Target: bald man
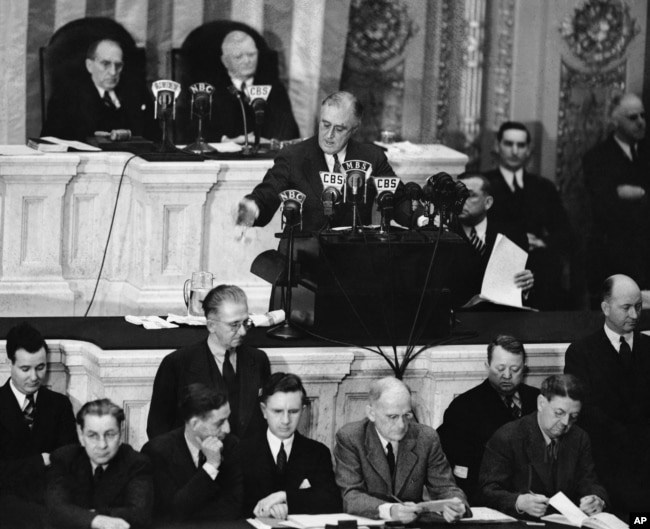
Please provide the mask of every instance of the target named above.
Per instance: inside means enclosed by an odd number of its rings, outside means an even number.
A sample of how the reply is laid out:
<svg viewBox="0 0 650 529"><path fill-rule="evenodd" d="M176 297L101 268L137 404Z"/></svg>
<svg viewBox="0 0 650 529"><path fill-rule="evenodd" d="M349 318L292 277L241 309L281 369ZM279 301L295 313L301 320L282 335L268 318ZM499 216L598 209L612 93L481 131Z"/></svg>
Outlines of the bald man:
<svg viewBox="0 0 650 529"><path fill-rule="evenodd" d="M626 512L650 510L650 390L650 337L638 331L642 304L640 287L627 275L615 275L608 278L603 285L601 308L605 316L604 326L595 333L571 344L566 353L564 372L578 376L586 386L587 394L580 423L591 436L597 472L610 494L614 507Z"/></svg>
<svg viewBox="0 0 650 529"><path fill-rule="evenodd" d="M454 522L470 512L465 495L456 485L436 431L430 427L416 422L413 416L410 390L403 382L391 376L372 382L369 393L369 402L365 419L345 425L337 432L334 453L336 464L336 481L342 493L345 512L366 517L410 523L419 516L424 486L432 499L454 499L445 505L442 514L446 522Z"/></svg>
<svg viewBox="0 0 650 529"><path fill-rule="evenodd" d="M233 87L242 92L253 85L271 85L271 90L267 102L261 134L262 138L285 140L294 139L300 136L297 124L294 117L287 91L277 77L277 71L272 75L271 68L265 68L257 62L260 55L255 41L250 34L237 30L227 34L222 43L220 62L215 69L215 75L209 82L215 86L211 119L205 124L207 140L220 141L226 139L236 139L243 142L244 126L240 105L236 95L230 92ZM255 124L255 115L249 104L245 103L247 132L252 136Z"/></svg>
<svg viewBox="0 0 650 529"><path fill-rule="evenodd" d="M650 288L650 243L647 236L650 225L650 206L647 195L650 190L650 153L645 136L646 124L644 107L640 98L633 94L627 93L613 97L610 109L610 118L614 132L603 142L598 144L584 156L583 163L586 186L592 201L593 226L589 243L590 259L590 289L595 306L598 302L599 288L605 278L613 274L622 273L635 278L643 290Z"/></svg>

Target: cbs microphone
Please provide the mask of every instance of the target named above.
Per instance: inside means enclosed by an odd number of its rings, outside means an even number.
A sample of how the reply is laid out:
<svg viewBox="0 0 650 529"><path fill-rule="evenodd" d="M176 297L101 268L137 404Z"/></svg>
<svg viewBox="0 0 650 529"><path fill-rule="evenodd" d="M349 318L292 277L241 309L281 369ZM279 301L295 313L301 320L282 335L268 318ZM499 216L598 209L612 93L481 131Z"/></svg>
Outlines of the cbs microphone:
<svg viewBox="0 0 650 529"><path fill-rule="evenodd" d="M321 195L321 201L323 205L324 214L327 218L331 218L335 214L335 209L342 203L342 190L345 185L346 180L344 174L330 172L320 171L319 174L324 189Z"/></svg>
<svg viewBox="0 0 650 529"><path fill-rule="evenodd" d="M389 232L390 222L393 217L394 199L400 181L399 177L393 176L388 176L384 177L378 176L373 176L372 179L377 192L377 205L381 215L381 232Z"/></svg>
<svg viewBox="0 0 650 529"><path fill-rule="evenodd" d="M302 208L306 198L306 195L300 191L291 189L284 191L279 194L282 204L282 230L286 227L293 228L298 225L302 231Z"/></svg>
<svg viewBox="0 0 650 529"><path fill-rule="evenodd" d="M246 93L250 102L250 105L254 112L255 118L255 144L254 149L259 152L261 138L267 100L270 94L272 86L270 85L252 85L246 89Z"/></svg>

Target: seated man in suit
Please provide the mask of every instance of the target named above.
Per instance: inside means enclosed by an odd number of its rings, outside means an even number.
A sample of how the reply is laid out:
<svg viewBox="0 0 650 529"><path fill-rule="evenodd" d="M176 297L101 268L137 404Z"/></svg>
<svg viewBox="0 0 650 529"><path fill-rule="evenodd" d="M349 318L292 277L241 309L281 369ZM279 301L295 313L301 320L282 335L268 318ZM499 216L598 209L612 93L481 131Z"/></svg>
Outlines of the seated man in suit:
<svg viewBox="0 0 650 529"><path fill-rule="evenodd" d="M71 404L67 397L43 387L47 374L47 345L38 331L28 323L24 322L12 328L7 334L6 349L10 364L10 378L0 389L0 514L0 518L11 527L39 527L45 515L44 498L47 471L50 464L50 454L57 448L77 441L74 417Z"/></svg>
<svg viewBox="0 0 650 529"><path fill-rule="evenodd" d="M52 468L48 478L47 501L49 525L61 529L77 528L112 529L144 528L150 526L153 504L153 488L151 468L148 458L137 452L127 444L121 444L121 429L125 416L123 410L108 399L101 399L84 404L77 414L77 430L81 445L69 445L52 452Z"/></svg>
<svg viewBox="0 0 650 529"><path fill-rule="evenodd" d="M464 490L470 500L474 500L481 461L486 443L498 428L509 422L535 411L539 390L523 383L526 370L526 353L522 343L512 336L498 334L487 347L487 378L481 384L458 396L451 402L444 415L443 423L438 429L443 450L451 466L458 485Z"/></svg>
<svg viewBox="0 0 650 529"><path fill-rule="evenodd" d="M353 94L341 91L329 95L321 103L318 135L282 150L260 184L239 202L238 224L246 226L265 226L270 222L281 203L279 193L289 189L295 189L307 195L302 210L302 230L306 233L321 230L329 223L331 227L352 225L352 204L342 204L336 208L330 218L326 217L322 199L324 187L319 172L343 173L342 164L347 160L360 160L370 163L373 176L396 176L383 151L375 145L358 143L351 137L358 127L363 116L363 106ZM395 199L395 219L399 224L408 225L410 221L410 205L403 194L402 185L397 191ZM373 185L369 185L366 202L359 205L360 224L370 224L376 191Z"/></svg>
<svg viewBox="0 0 650 529"><path fill-rule="evenodd" d="M153 119L153 106L151 98L143 86L126 86L125 82L120 82L124 65L122 48L118 42L108 39L93 42L88 49L85 64L89 76L81 82L64 88L53 94L48 104L47 116L41 136L55 136L63 139L84 141L93 136L95 131L110 131L114 129L130 129L134 135L151 137L157 135L157 129Z"/></svg>
<svg viewBox="0 0 650 529"><path fill-rule="evenodd" d="M244 345L243 341L250 326L246 293L235 285L221 285L211 290L203 301L203 308L207 321L208 338L203 341L172 352L163 359L156 374L147 425L147 432L149 439L183 425L184 421L178 408L186 387L193 383L200 382L219 391L227 393L231 411L230 422L233 434L243 439L257 432L263 432L266 428L257 400L262 387L271 374L269 360L263 351Z"/></svg>
<svg viewBox="0 0 650 529"><path fill-rule="evenodd" d="M243 441L241 445L244 479L245 514L286 520L288 514L311 514L341 512L341 497L334 478L330 451L325 445L302 436L297 430L301 416L307 402L306 392L299 377L293 374L274 373L264 387L260 399L262 412L268 424L267 432Z"/></svg>
<svg viewBox="0 0 650 529"><path fill-rule="evenodd" d="M473 269L466 278L467 290L472 295L479 293L487 265L498 234L502 234L526 251L528 251L528 244L525 232L517 226L491 219L488 214L494 203L491 185L487 178L477 173L463 173L457 177L467 187L469 194L458 217L458 225L455 231L473 247ZM522 294L526 299L534 284L534 276L530 270L523 270L515 274L514 279L515 285L522 289Z"/></svg>
<svg viewBox="0 0 650 529"><path fill-rule="evenodd" d="M625 512L650 510L650 389L650 337L639 332L642 304L641 291L635 281L624 275L616 275L608 278L603 284L601 308L605 316L604 326L596 332L571 344L566 352L564 371L580 378L585 384L588 392L580 422L592 440L597 471L609 491L614 509Z"/></svg>
<svg viewBox="0 0 650 529"><path fill-rule="evenodd" d="M485 173L486 178L490 181L494 203L489 213L490 220L505 222L516 226L527 233L529 257L527 265L535 275L537 287L531 295L531 304L543 310L551 310L559 308L563 305L561 282L563 259L570 252L571 236L569 221L558 191L553 182L539 175L532 174L525 169L532 152L531 134L523 123L509 121L502 124L497 133L496 149L498 156L498 168Z"/></svg>
<svg viewBox="0 0 650 529"><path fill-rule="evenodd" d="M251 135L254 131L256 114L246 100L245 90L253 85L271 85L271 90L265 106L264 119L260 133L262 138L271 139L288 140L298 138L300 134L292 110L287 91L279 79L264 78L258 71L258 50L254 40L250 35L242 31L237 30L226 34L221 46L221 61L227 73L212 81L215 89L212 99L212 119L206 123L206 137L213 141L232 140L243 141L244 123L240 105L236 91L245 99L246 131Z"/></svg>
<svg viewBox="0 0 650 529"><path fill-rule="evenodd" d="M592 515L602 511L608 499L606 491L599 483L592 458L589 437L583 430L574 425L580 413L584 396L584 389L579 380L571 375L553 375L544 380L537 401L537 411L501 426L487 443L479 478L478 502L513 516L524 514L537 519L546 513L549 498L560 491L580 507L585 514Z"/></svg>
<svg viewBox="0 0 650 529"><path fill-rule="evenodd" d="M185 395L180 403L180 408L184 421L184 426L150 440L141 451L149 456L154 467L154 481L157 517L182 521L221 520L233 520L241 517L243 498L243 483L239 445L237 438L230 434L229 420L230 408L226 395L200 383L195 383L187 387Z"/></svg>
<svg viewBox="0 0 650 529"><path fill-rule="evenodd" d="M392 376L371 382L366 419L343 426L337 433L334 454L336 462L336 481L342 491L344 512L366 517L400 521L408 523L416 519L421 509L417 503L422 501L425 486L432 499L454 499L444 506L443 515L447 522L454 522L470 512L464 492L456 486L449 465L441 448L437 432L431 428L413 421L411 394L409 388L401 381Z"/></svg>

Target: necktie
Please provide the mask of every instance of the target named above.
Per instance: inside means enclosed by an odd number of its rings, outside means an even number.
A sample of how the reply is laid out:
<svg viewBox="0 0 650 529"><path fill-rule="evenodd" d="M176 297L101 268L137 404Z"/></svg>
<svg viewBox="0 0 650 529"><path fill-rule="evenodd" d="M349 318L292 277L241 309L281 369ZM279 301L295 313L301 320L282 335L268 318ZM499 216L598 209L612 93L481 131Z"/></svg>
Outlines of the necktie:
<svg viewBox="0 0 650 529"><path fill-rule="evenodd" d="M339 161L338 155L335 153L333 156L334 161L333 172L336 173L341 173L341 165Z"/></svg>
<svg viewBox="0 0 650 529"><path fill-rule="evenodd" d="M625 368L630 368L632 363L632 351L629 345L622 335L620 338L620 345L619 352L620 358L622 363Z"/></svg>
<svg viewBox="0 0 650 529"><path fill-rule="evenodd" d="M95 468L93 476L94 482L96 484L100 481L103 476L104 472L104 468L100 465Z"/></svg>
<svg viewBox="0 0 650 529"><path fill-rule="evenodd" d="M505 400L506 404L510 411L512 416L517 419L521 417L521 409L518 404L514 401L513 395L506 395Z"/></svg>
<svg viewBox="0 0 650 529"><path fill-rule="evenodd" d="M30 431L33 427L35 408L35 403L34 396L35 395L31 394L26 396L28 402L26 407L24 408L23 413L25 421Z"/></svg>
<svg viewBox="0 0 650 529"><path fill-rule="evenodd" d="M392 443L388 442L386 446L386 455L391 476L391 478L394 478L395 474L396 462L394 453Z"/></svg>
<svg viewBox="0 0 650 529"><path fill-rule="evenodd" d="M283 442L281 442L280 449L278 452L276 462L278 473L282 476L284 475L287 463L287 455L285 451Z"/></svg>
<svg viewBox="0 0 650 529"><path fill-rule="evenodd" d="M638 158L637 145L636 143L632 143L631 145L630 143L630 149L632 162L634 163L636 162Z"/></svg>
<svg viewBox="0 0 650 529"><path fill-rule="evenodd" d="M233 389L235 382L235 372L232 364L230 360L230 355L231 351L227 350L225 354L224 360L222 368L222 374L228 390L229 395Z"/></svg>
<svg viewBox="0 0 650 529"><path fill-rule="evenodd" d="M557 463L558 452L559 450L559 445L557 439L552 439L550 443L547 446L547 461L550 467L550 473L552 481L553 487L555 493L556 485Z"/></svg>
<svg viewBox="0 0 650 529"><path fill-rule="evenodd" d="M485 245L478 236L476 229L472 226L470 233L470 242L476 251L482 256L485 254Z"/></svg>
<svg viewBox="0 0 650 529"><path fill-rule="evenodd" d="M203 466L207 461L207 459L204 453L200 450L199 449L198 458L198 463L197 468L202 468Z"/></svg>
<svg viewBox="0 0 650 529"><path fill-rule="evenodd" d="M521 186L519 185L516 173L513 173L513 190L515 195L520 195L523 190Z"/></svg>
<svg viewBox="0 0 650 529"><path fill-rule="evenodd" d="M102 99L105 106L112 110L115 110L116 108L112 99L110 95L109 91L105 91Z"/></svg>

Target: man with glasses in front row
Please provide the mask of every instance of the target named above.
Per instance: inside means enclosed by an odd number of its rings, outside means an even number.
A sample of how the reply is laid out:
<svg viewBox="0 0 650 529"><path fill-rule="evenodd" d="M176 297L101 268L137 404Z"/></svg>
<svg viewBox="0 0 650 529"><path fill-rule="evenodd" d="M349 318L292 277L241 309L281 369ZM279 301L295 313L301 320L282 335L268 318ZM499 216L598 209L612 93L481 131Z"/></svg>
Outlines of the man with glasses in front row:
<svg viewBox="0 0 650 529"><path fill-rule="evenodd" d="M242 343L251 325L249 315L246 295L242 289L233 285L220 285L211 290L205 298L203 304L208 333L207 340L176 350L165 357L159 367L155 378L147 426L147 434L150 439L184 425L178 406L187 387L194 383L201 383L216 390L227 394L231 409L230 422L232 433L243 440L257 433L262 433L268 428L258 404L258 397L263 386L270 377L270 364L265 352Z"/></svg>
<svg viewBox="0 0 650 529"><path fill-rule="evenodd" d="M51 465L46 496L48 512L48 528L134 529L149 527L151 521L154 495L152 470L148 457L135 451L130 445L121 443L121 429L125 416L124 411L108 399L101 399L85 403L76 415L77 431L80 445L74 444L62 447L51 453Z"/></svg>

